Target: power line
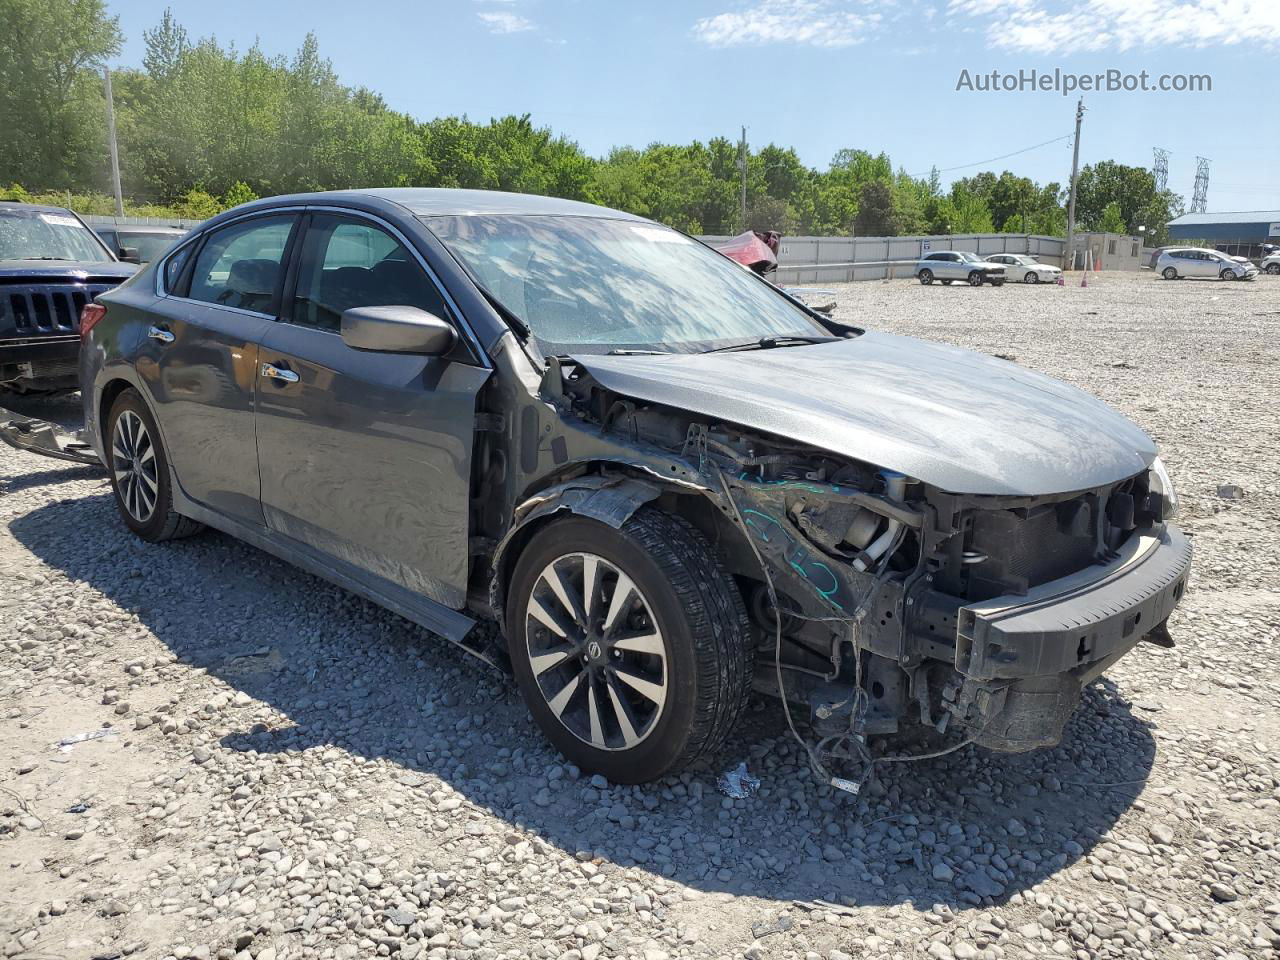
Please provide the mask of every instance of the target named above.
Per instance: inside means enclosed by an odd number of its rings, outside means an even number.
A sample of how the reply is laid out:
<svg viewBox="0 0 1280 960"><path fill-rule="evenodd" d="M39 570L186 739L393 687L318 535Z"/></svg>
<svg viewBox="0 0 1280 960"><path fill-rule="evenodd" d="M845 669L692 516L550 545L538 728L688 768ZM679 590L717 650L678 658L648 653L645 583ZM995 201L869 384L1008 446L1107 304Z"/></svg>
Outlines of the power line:
<svg viewBox="0 0 1280 960"><path fill-rule="evenodd" d="M1069 133L1062 136L1036 144L999 156L976 162L944 168L935 168L937 173L944 173L987 164L1022 154L1055 143L1072 138L1075 133ZM919 178L932 175L932 170L922 174L909 175L915 178Z"/></svg>

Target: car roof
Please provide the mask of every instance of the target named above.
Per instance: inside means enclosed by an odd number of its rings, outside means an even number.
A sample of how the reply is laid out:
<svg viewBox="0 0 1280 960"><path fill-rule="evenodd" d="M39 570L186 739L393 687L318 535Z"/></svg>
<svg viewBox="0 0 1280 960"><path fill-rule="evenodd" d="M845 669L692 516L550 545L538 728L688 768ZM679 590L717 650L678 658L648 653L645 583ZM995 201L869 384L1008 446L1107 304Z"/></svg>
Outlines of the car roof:
<svg viewBox="0 0 1280 960"><path fill-rule="evenodd" d="M54 213L66 215L74 215L70 209L56 206L36 204L19 201L2 200L0 204L0 212L16 209L22 212L35 212Z"/></svg>
<svg viewBox="0 0 1280 960"><path fill-rule="evenodd" d="M588 203L553 197L488 190L405 187L385 187L329 191L267 198L255 202L251 207L259 209L276 205L296 205L304 203L330 203L343 200L370 200L394 203L415 216L459 216L482 215L535 216L571 216L648 221L632 214Z"/></svg>

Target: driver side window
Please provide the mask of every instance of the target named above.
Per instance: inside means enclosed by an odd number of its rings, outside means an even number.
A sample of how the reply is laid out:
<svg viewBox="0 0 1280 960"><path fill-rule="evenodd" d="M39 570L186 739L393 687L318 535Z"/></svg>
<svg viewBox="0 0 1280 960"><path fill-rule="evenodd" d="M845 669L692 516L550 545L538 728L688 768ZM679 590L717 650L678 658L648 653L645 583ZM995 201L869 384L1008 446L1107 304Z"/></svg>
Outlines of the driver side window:
<svg viewBox="0 0 1280 960"><path fill-rule="evenodd" d="M348 309L367 306L398 305L418 307L443 319L449 317L442 296L405 247L387 232L368 222L339 215L318 213L313 215L301 249L296 292L283 318L293 323L340 333L342 313Z"/></svg>
<svg viewBox="0 0 1280 960"><path fill-rule="evenodd" d="M234 224L211 234L199 252L192 272L189 298L214 304L269 314L281 274L285 250L295 219L292 215L258 218Z"/></svg>

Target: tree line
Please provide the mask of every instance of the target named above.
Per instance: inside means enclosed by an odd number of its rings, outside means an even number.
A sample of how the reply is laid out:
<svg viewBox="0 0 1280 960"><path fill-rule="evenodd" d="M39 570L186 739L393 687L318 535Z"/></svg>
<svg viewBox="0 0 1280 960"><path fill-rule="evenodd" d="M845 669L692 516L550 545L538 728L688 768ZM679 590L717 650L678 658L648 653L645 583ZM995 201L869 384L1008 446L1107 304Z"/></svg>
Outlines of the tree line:
<svg viewBox="0 0 1280 960"><path fill-rule="evenodd" d="M342 84L311 33L292 57L268 55L256 44L243 52L208 38L192 38L168 10L157 25L146 32L142 65L111 71L123 186L130 214L202 218L258 196L370 185L464 187L546 194L598 203L652 218L691 233L728 234L747 228L777 230L785 234L874 236L1006 231L1062 235L1066 229L1065 191L1061 183L1040 184L1008 171L978 173L943 186L936 170L922 178L894 168L886 152L842 149L824 170L806 166L793 149L772 144L747 151L730 139L616 148L600 159L586 154L576 142L521 115L480 123L461 116L420 120L390 108L376 91ZM103 0L0 0L0 197L69 204L85 213L111 213L102 64L119 53L123 37ZM1158 243L1168 220L1182 211L1181 197L1157 190L1150 171L1105 161L1083 167L1078 185L1077 220L1080 228L1136 234L1140 225ZM741 210L742 161L746 161L746 217Z"/></svg>

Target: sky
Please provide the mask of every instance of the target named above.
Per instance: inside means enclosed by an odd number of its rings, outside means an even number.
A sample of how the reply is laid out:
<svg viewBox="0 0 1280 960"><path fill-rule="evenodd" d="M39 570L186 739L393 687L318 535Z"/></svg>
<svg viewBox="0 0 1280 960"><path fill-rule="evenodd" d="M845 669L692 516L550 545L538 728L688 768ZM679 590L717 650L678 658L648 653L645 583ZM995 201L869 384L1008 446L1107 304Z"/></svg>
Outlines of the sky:
<svg viewBox="0 0 1280 960"><path fill-rule="evenodd" d="M1041 182L1068 182L1076 99L1084 97L1081 165L1107 159L1150 168L1155 146L1169 150L1169 187L1191 200L1197 155L1211 159L1208 211L1280 209L1280 121L1274 91L1280 44L1280 0L589 0L312 0L128 0L107 0L127 38L117 65L140 65L144 30L156 25L167 5L193 38L211 35L242 50L257 41L267 54L292 54L311 30L343 83L375 89L392 107L422 119L463 114L474 120L524 112L600 157L614 146L738 137L744 124L753 150L770 142L795 148L805 164L823 169L844 146L888 153L895 167L921 176L937 165L945 181L986 169L1008 169ZM1147 75L1153 87L1164 76L1208 75L1211 91L1140 91L982 90L991 71L1015 77L1034 70L1051 80L1054 73Z"/></svg>

